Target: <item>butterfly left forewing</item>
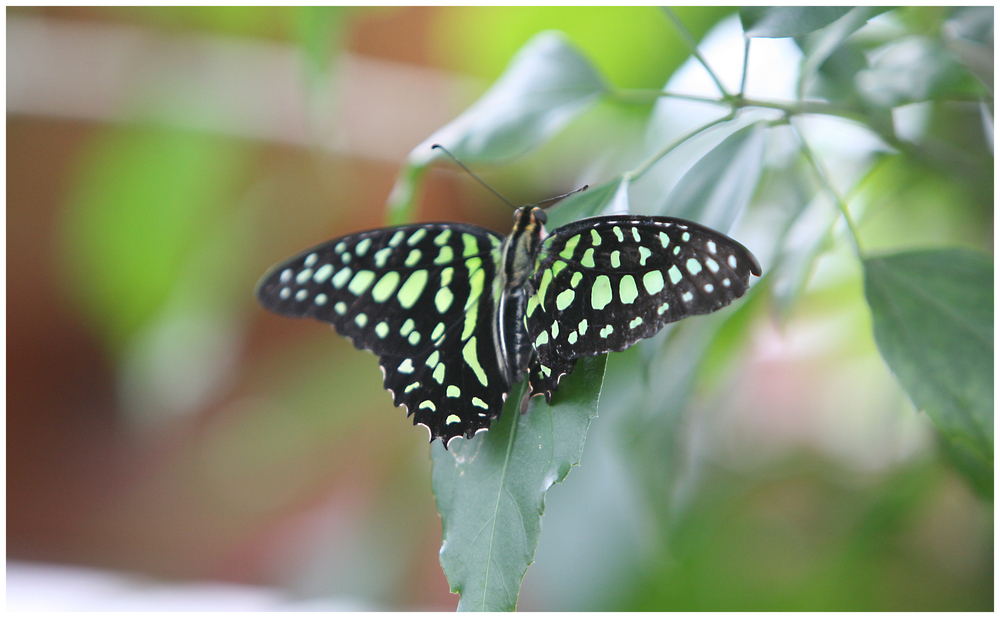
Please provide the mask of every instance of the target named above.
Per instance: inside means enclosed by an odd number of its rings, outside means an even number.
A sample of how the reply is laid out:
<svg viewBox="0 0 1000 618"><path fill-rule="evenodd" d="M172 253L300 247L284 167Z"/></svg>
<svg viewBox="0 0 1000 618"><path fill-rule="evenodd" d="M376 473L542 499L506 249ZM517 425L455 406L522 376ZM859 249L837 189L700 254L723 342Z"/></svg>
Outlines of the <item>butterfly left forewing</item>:
<svg viewBox="0 0 1000 618"><path fill-rule="evenodd" d="M542 246L531 285L535 293L529 300L524 321L538 359L532 370L532 391L550 393L558 384L559 377L572 371L572 359L625 349L641 339L655 335L664 325L688 316L719 310L746 292L750 274L760 275L760 267L750 252L725 235L685 220L660 217L616 216L578 221L554 230Z"/></svg>

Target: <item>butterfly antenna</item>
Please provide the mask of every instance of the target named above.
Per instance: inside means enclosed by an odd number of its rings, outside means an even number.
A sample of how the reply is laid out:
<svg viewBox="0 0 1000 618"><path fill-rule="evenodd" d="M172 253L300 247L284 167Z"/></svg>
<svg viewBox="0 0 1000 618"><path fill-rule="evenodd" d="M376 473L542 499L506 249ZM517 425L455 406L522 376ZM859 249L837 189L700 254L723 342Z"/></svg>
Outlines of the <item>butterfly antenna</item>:
<svg viewBox="0 0 1000 618"><path fill-rule="evenodd" d="M569 192L562 195L546 199L540 202L535 206L540 206L543 204L556 201L585 190L589 188L589 185L584 185L584 186L575 190Z"/></svg>
<svg viewBox="0 0 1000 618"><path fill-rule="evenodd" d="M444 147L439 144L434 144L431 149L439 149L449 156L452 160L477 181L487 189L503 201L510 205L513 209L517 209L517 207L505 197L481 179Z"/></svg>

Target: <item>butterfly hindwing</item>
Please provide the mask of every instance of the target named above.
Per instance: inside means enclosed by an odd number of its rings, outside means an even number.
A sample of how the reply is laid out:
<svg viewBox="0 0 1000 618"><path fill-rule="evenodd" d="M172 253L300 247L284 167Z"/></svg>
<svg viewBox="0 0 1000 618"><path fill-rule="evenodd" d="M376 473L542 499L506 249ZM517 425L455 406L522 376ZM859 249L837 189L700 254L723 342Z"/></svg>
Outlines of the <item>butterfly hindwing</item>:
<svg viewBox="0 0 1000 618"><path fill-rule="evenodd" d="M502 380L492 339L493 285L502 237L481 227L459 224L424 224L364 232L335 239L306 251L273 268L258 285L257 298L266 309L291 317L310 317L331 323L359 349L367 349L379 355L386 388L392 392L395 405L404 405L416 423L427 425L433 438L471 437L499 416L507 389Z"/></svg>
<svg viewBox="0 0 1000 618"><path fill-rule="evenodd" d="M560 376L572 372L574 359L627 348L640 339L653 336L666 324L691 315L713 312L746 293L750 273L760 276L760 268L753 256L741 245L723 234L681 219L624 215L581 220L553 230L542 246L530 285L534 293L527 302L525 324L537 356L531 370L532 393L552 394Z"/></svg>

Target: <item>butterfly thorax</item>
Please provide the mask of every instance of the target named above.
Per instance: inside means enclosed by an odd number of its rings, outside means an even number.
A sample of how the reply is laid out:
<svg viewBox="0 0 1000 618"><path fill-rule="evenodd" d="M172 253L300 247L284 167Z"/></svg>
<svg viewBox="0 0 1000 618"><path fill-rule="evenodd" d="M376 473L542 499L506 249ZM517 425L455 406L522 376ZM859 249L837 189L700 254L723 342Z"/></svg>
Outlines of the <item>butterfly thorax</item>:
<svg viewBox="0 0 1000 618"><path fill-rule="evenodd" d="M514 228L503 244L501 256L501 273L494 291L496 324L493 335L500 368L508 387L522 380L531 358L532 349L529 337L523 322L527 299L533 291L528 289L528 282L534 271L534 263L546 234L544 226L545 214L541 208L529 205L517 209L514 214Z"/></svg>
<svg viewBox="0 0 1000 618"><path fill-rule="evenodd" d="M514 228L505 241L502 252L503 289L508 290L522 288L534 270L534 261L543 241L547 235L544 227L545 213L541 208L529 205L516 209L514 216Z"/></svg>

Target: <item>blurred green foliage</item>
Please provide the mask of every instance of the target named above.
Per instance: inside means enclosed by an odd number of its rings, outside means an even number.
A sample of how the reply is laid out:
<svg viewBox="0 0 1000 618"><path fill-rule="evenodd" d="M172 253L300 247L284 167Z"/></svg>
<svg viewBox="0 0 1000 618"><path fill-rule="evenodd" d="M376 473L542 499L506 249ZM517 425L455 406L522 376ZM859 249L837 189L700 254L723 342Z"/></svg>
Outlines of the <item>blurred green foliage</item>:
<svg viewBox="0 0 1000 618"><path fill-rule="evenodd" d="M543 7L485 7L472 7L440 12L433 26L431 39L434 60L443 66L492 80L499 76L513 54L541 30L551 29L563 32L578 45L581 51L593 60L596 68L615 86L625 88L659 88L688 56L678 35L661 16L657 7ZM733 12L730 7L680 7L678 11L695 35L701 36L722 17Z"/></svg>
<svg viewBox="0 0 1000 618"><path fill-rule="evenodd" d="M880 41L881 52L856 65L848 83L842 73L838 90L857 93L829 102L759 101L742 94L747 81L745 63L739 93L730 93L702 56L697 58L718 89L716 102L732 109L655 153L650 160L621 175L620 190L604 212L645 211L643 204L629 204L628 187L679 146L717 128L729 136L705 154L671 189L658 212L683 216L726 231L742 216L760 181L768 129L790 123L801 154L820 183L811 189L833 199L826 205L839 207L862 259L868 255L838 180L809 143L808 132L792 122L809 113L851 118L890 144L919 157L929 150L899 136L889 108L943 99L942 106L990 94L938 38L898 32ZM879 348L909 394L955 445L972 445L979 467L966 457L959 469L972 474L972 487L985 487L992 474L992 308L977 305L970 313L963 308L993 279L985 269L977 277L954 276L960 262L954 253L929 253L921 268L903 268L897 273L882 265L903 263L903 253L863 261ZM590 85L599 83L577 55L560 42L546 32L528 40L488 93L462 116L414 149L394 210L402 212L420 177L413 172L429 164L428 145L439 142L457 151L460 158L502 160L545 140L571 116L583 114L585 100L610 94ZM822 69L836 44L852 49L851 38L876 11L791 7L741 12L748 47L752 38L814 37L804 45L823 85ZM512 609L511 592L520 580L524 562L515 556L449 545L446 533L443 560L454 590L472 595L479 609ZM642 418L657 409L658 420L643 421L632 448L638 471L657 467L657 456L678 440L682 407L695 395L688 380L663 389L647 383L631 414ZM481 530L504 531L493 542L521 544L524 528L533 529L540 514L531 509L481 511L478 504L495 502L479 495L482 485L464 491L466 509L454 508L463 485L457 481L447 485L435 484L435 494L449 506L441 511L446 532L454 521L466 521L472 538ZM711 317L691 327L687 323L666 329L668 336L678 329L696 333L685 345L684 360L658 365L657 355L670 357L671 342L661 337L640 344L648 377L677 368L678 362L699 367L725 318ZM640 472L654 504L663 500L655 495L676 482L677 473L654 474ZM781 110L781 117L740 127L736 114L752 107ZM538 488L530 477L491 489L497 505L506 504L506 496ZM435 467L482 465L477 459L440 452ZM757 241L758 252L766 242L780 250L785 235L768 230ZM666 12L688 45L697 40L676 13ZM959 289L945 291L934 272L946 273ZM469 571L481 573L474 591L463 587ZM945 341L962 341L966 329L978 333L966 345L941 345ZM507 479L507 462L498 460L493 478ZM841 154L863 160L867 148L862 141L855 151ZM667 499L662 517L669 522L674 505ZM533 443L534 437L518 435L511 444ZM797 217L795 212L777 230L789 230ZM538 112L562 109L563 114L546 117ZM561 97L558 104L542 104L555 93ZM559 441L576 442L577 434L566 434ZM612 391L610 398L617 405L622 397ZM806 259L814 261L819 253L812 250ZM519 136L515 149L508 134ZM566 203L588 199L574 195ZM928 389L925 384L949 384ZM877 156L878 146L866 155ZM479 23L494 22L480 16Z"/></svg>
<svg viewBox="0 0 1000 618"><path fill-rule="evenodd" d="M66 246L67 282L86 313L116 352L163 308L178 285L183 271L238 201L253 161L253 151L234 140L158 127L111 130L89 145L66 215Z"/></svg>

